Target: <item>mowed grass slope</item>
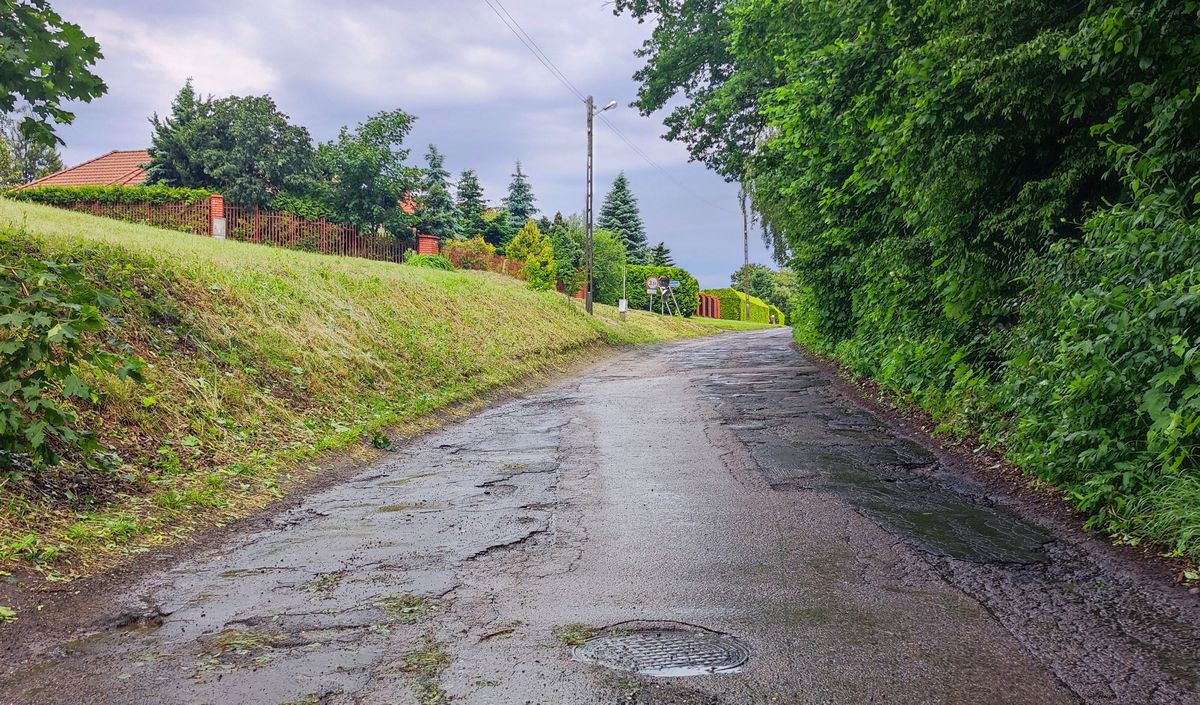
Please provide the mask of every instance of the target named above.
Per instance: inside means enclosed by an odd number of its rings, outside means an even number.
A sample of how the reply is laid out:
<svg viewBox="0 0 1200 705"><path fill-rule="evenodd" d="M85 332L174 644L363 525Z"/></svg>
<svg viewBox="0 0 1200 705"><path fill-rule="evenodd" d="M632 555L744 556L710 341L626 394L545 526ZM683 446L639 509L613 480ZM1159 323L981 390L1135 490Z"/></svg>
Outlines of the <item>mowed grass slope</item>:
<svg viewBox="0 0 1200 705"><path fill-rule="evenodd" d="M79 409L83 419L125 462L120 472L99 477L66 468L0 485L0 565L31 562L61 571L82 571L132 547L167 541L199 527L232 519L279 496L288 485L319 469L313 463L325 450L349 447L364 458L372 452L364 440L385 429L414 430L430 422L431 411L545 374L599 345L653 341L714 331L701 324L632 311L624 323L606 306L594 320L560 295L532 292L523 282L490 273L440 271L221 241L0 199L0 256L79 261L97 285L117 294L123 303L116 337L148 361L145 384L93 379L104 394L100 404Z"/></svg>

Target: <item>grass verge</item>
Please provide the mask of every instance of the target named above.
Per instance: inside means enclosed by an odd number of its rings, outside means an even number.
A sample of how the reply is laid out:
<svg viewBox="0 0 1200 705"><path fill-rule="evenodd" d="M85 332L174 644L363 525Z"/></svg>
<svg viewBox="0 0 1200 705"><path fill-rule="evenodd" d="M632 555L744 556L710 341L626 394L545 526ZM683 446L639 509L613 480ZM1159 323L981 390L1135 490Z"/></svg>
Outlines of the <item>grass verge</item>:
<svg viewBox="0 0 1200 705"><path fill-rule="evenodd" d="M0 199L0 254L81 262L94 284L120 295L120 326L109 332L148 361L144 385L104 378L90 380L102 393L99 403L79 407L81 418L124 462L118 472L99 475L69 463L35 477L0 477L0 569L32 564L53 578L78 576L134 551L175 540L199 528L231 521L269 503L298 481L323 469L315 461L328 451L349 448L366 458L375 452L364 441L387 429L411 432L430 422L430 412L506 386L528 382L601 345L648 342L712 332L712 327L633 310L623 322L613 309L599 305L593 318L562 296L531 291L521 281L484 272L448 272L216 240Z"/></svg>

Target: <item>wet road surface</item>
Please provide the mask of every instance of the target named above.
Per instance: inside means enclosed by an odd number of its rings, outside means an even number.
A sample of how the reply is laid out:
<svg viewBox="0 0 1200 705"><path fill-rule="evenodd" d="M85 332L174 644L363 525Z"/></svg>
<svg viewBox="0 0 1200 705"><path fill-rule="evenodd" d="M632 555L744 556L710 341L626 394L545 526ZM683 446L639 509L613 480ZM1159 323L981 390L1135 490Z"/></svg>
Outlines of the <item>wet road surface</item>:
<svg viewBox="0 0 1200 705"><path fill-rule="evenodd" d="M262 529L242 535L113 596L114 610L80 629L79 639L0 672L0 702L122 704L436 703L648 703L700 705L763 703L1200 703L1200 620L1195 597L1147 581L1089 554L1085 542L1027 519L940 464L933 452L890 431L883 422L831 390L829 379L791 348L787 330L726 335L632 350L548 389L503 403L397 451L344 484L312 495ZM572 644L589 636L640 637L644 632L711 643L732 637L750 658L730 672L671 678L645 676L572 660Z"/></svg>

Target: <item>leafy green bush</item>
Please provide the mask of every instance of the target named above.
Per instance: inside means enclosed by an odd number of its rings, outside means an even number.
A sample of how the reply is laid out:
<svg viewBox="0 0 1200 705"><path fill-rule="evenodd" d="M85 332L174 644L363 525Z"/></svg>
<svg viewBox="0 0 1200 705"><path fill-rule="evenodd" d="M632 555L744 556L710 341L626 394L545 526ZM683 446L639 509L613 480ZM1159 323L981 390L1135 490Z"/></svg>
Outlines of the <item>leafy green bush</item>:
<svg viewBox="0 0 1200 705"><path fill-rule="evenodd" d="M185 204L200 203L206 200L213 192L203 189L180 188L159 185L147 186L42 186L29 189L8 191L5 196L14 200L26 201L56 206L64 206L82 203L121 204Z"/></svg>
<svg viewBox="0 0 1200 705"><path fill-rule="evenodd" d="M482 236L477 235L471 238L459 240L453 239L445 241L442 246L442 254L459 268L474 270L487 270L491 268L496 255L496 247L485 241Z"/></svg>
<svg viewBox="0 0 1200 705"><path fill-rule="evenodd" d="M646 292L645 281L652 276L678 281L682 284L674 290L674 296L682 315L691 317L697 308L699 288L697 280L683 268L675 267L640 265L628 265L626 274L627 278L628 305L632 309L646 310L649 304L650 297ZM655 310L658 310L659 295L654 294Z"/></svg>
<svg viewBox="0 0 1200 705"><path fill-rule="evenodd" d="M110 294L92 287L77 263L46 261L25 255L11 242L3 244L4 263L0 267L0 474L18 468L23 457L32 457L37 464L53 465L65 454L89 453L97 449L93 433L79 427L73 404L99 402L99 395L85 379L98 374L113 374L120 378L140 380L143 361L107 341L100 333L115 321L108 315L116 309L119 301Z"/></svg>
<svg viewBox="0 0 1200 705"><path fill-rule="evenodd" d="M453 263L448 259L440 255L431 255L419 254L415 251L410 250L404 253L404 263L412 266L450 271L455 269Z"/></svg>

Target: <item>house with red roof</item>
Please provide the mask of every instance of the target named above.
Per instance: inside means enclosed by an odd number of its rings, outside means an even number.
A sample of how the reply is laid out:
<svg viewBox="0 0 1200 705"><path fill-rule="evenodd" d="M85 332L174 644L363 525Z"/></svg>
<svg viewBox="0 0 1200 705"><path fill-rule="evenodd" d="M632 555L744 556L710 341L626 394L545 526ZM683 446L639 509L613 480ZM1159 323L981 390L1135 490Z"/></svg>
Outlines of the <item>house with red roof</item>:
<svg viewBox="0 0 1200 705"><path fill-rule="evenodd" d="M151 161L149 151L143 150L115 150L86 162L38 179L22 186L17 190L46 186L134 186L144 184L148 175L143 167Z"/></svg>

